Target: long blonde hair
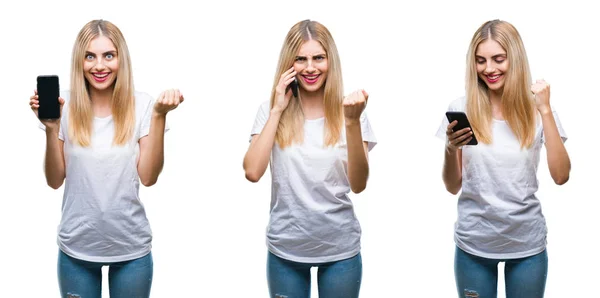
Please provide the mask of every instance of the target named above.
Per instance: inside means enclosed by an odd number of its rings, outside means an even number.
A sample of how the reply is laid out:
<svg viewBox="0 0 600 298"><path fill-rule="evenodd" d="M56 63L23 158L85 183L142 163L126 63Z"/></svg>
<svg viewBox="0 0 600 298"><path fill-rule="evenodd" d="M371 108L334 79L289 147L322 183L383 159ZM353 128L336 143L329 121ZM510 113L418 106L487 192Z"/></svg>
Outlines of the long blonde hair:
<svg viewBox="0 0 600 298"><path fill-rule="evenodd" d="M86 51L91 41L99 36L105 36L110 39L116 48L119 66L118 74L115 80L111 103L112 116L115 124L115 131L113 144L122 145L126 144L132 137L135 124L135 106L133 81L129 51L122 33L114 24L104 20L94 20L87 23L80 31L73 46L71 70L71 86L69 108L68 135L73 142L83 147L90 146L94 115L92 109L89 92L89 85L85 78L83 71L83 65Z"/></svg>
<svg viewBox="0 0 600 298"><path fill-rule="evenodd" d="M525 49L520 35L514 26L507 22L499 20L493 20L485 23L474 33L467 56L466 85L467 104L466 112L474 132L478 140L486 144L492 143L491 123L492 119L492 109L489 97L489 91L487 85L477 76L476 51L479 44L488 39L492 39L500 44L507 53L507 59L509 63L508 69L505 75L505 81L501 100L503 117L521 144L521 148L532 146L535 137L536 115L535 103L530 89L531 77L529 65Z"/></svg>
<svg viewBox="0 0 600 298"><path fill-rule="evenodd" d="M297 23L289 30L282 47L272 89L270 104L274 105L276 98L275 88L279 81L281 75L293 65L300 48L304 42L311 40L318 41L325 50L328 64L328 71L327 78L324 84L324 102L325 126L324 145L333 146L340 140L343 123L343 86L340 59L334 40L327 28L318 22L309 20L304 20ZM278 126L275 139L282 149L294 143L302 143L304 138L303 130L304 118L300 100L292 98L281 116Z"/></svg>

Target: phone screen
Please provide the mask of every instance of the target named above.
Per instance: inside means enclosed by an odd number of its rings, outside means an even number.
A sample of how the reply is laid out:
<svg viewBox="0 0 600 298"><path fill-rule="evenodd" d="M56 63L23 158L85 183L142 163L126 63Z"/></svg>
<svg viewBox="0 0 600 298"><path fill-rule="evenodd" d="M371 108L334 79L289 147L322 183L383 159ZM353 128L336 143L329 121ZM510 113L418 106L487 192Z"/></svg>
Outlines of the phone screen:
<svg viewBox="0 0 600 298"><path fill-rule="evenodd" d="M38 115L38 119L56 119L60 118L60 104L58 99L60 95L59 86L59 80L58 76L51 75L53 76L38 76L37 81L37 88L39 104Z"/></svg>

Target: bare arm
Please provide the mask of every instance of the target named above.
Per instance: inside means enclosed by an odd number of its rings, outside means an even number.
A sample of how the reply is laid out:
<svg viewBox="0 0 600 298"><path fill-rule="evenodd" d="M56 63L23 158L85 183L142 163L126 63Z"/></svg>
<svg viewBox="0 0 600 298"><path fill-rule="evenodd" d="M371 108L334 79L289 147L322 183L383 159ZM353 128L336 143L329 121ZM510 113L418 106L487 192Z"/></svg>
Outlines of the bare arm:
<svg viewBox="0 0 600 298"><path fill-rule="evenodd" d="M44 162L44 171L46 179L48 185L54 189L58 189L63 183L66 176L64 156L64 141L59 139L60 124L62 115L62 109L65 102L63 98L59 97L60 111L61 116L57 119L40 119L45 128L46 138L46 148ZM30 97L30 107L36 116L36 119L38 116L39 102L39 97L36 90L34 90L34 95Z"/></svg>
<svg viewBox="0 0 600 298"><path fill-rule="evenodd" d="M46 149L44 163L44 168L47 184L54 189L58 189L63 183L66 176L65 170L64 151L64 142L58 138L58 127L46 127Z"/></svg>
<svg viewBox="0 0 600 298"><path fill-rule="evenodd" d="M144 137L139 140L140 152L140 156L138 164L138 172L141 182L144 186L153 186L157 181L158 177L162 170L164 163L164 134L166 122L166 114L160 115L153 112L150 129L148 136Z"/></svg>
<svg viewBox="0 0 600 298"><path fill-rule="evenodd" d="M542 115L542 120L545 139L545 144L547 152L547 160L551 176L556 184L561 185L567 182L569 178L571 166L570 159L561 138L554 118L551 110L547 110Z"/></svg>
<svg viewBox="0 0 600 298"><path fill-rule="evenodd" d="M443 180L447 191L455 195L459 192L462 186L462 151L460 148L472 140L472 133L468 127L454 132L453 129L458 123L458 121L454 121L449 124L446 132L447 138L447 143L445 149L443 172Z"/></svg>
<svg viewBox="0 0 600 298"><path fill-rule="evenodd" d="M462 150L457 150L451 151L446 148L444 156L443 176L443 180L447 191L455 195L460 191L462 184Z"/></svg>
<svg viewBox="0 0 600 298"><path fill-rule="evenodd" d="M366 187L369 174L368 153L368 142L363 142L360 121L346 121L346 132L348 155L348 174L351 190L355 193L361 193Z"/></svg>
<svg viewBox="0 0 600 298"><path fill-rule="evenodd" d="M545 144L547 152L547 160L551 176L556 184L561 185L568 181L571 167L570 160L561 138L549 103L550 97L550 85L543 80L538 80L531 86L531 90L534 95L536 106L542 118L543 132L545 136Z"/></svg>
<svg viewBox="0 0 600 298"><path fill-rule="evenodd" d="M260 134L252 136L252 139L243 161L243 167L246 179L252 182L258 182L265 172L269 162L272 149L275 143L275 138L278 125L282 114L288 105L292 95L292 90L287 90L287 86L295 79L296 72L292 66L280 76L279 82L275 89L276 96L275 104L271 109L267 120Z"/></svg>
<svg viewBox="0 0 600 298"><path fill-rule="evenodd" d="M166 116L168 112L176 108L180 103L184 101L183 95L177 89L173 89L162 92L154 105L151 119L150 130L148 136L144 137L139 140L140 152L140 156L137 167L138 173L142 184L147 187L155 184L163 168L164 162L164 137L166 122Z"/></svg>
<svg viewBox="0 0 600 298"><path fill-rule="evenodd" d="M276 132L279 122L281 116L281 112L275 111L271 111L268 119L261 133L252 137L251 143L243 161L243 166L245 173L246 179L252 182L258 182L265 172L269 162L272 149L274 145Z"/></svg>

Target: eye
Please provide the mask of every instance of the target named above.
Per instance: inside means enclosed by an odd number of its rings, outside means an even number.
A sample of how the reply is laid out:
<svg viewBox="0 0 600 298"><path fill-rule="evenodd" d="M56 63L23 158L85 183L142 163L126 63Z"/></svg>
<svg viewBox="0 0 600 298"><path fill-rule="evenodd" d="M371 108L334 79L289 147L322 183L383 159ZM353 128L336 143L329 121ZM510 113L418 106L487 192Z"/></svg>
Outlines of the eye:
<svg viewBox="0 0 600 298"><path fill-rule="evenodd" d="M85 57L86 60L93 60L94 59L94 55L90 54L87 54Z"/></svg>
<svg viewBox="0 0 600 298"><path fill-rule="evenodd" d="M295 60L297 62L301 62L306 61L306 58L304 57L296 57Z"/></svg>
<svg viewBox="0 0 600 298"><path fill-rule="evenodd" d="M502 63L507 59L503 58L498 58L494 60L498 63Z"/></svg>
<svg viewBox="0 0 600 298"><path fill-rule="evenodd" d="M477 59L476 62L478 64L484 64L486 62L485 59Z"/></svg>
<svg viewBox="0 0 600 298"><path fill-rule="evenodd" d="M109 54L111 53L105 55L106 59L110 59L109 60L114 58L113 54Z"/></svg>
<svg viewBox="0 0 600 298"><path fill-rule="evenodd" d="M321 61L325 59L325 57L323 56L316 56L314 59L318 61Z"/></svg>

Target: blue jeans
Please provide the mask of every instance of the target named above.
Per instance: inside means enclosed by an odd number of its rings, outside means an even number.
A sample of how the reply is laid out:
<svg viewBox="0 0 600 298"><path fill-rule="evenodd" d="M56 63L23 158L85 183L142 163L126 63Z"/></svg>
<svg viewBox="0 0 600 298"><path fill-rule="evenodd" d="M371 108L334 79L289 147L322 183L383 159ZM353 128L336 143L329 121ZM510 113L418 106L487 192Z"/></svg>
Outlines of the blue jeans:
<svg viewBox="0 0 600 298"><path fill-rule="evenodd" d="M287 260L280 258L269 252L267 260L267 276L270 295L271 298L310 298L311 278L310 269L314 266L318 267L318 288L319 298L358 298L362 275L362 261L360 253L352 258L328 263L300 263Z"/></svg>
<svg viewBox="0 0 600 298"><path fill-rule="evenodd" d="M101 268L106 265L109 266L109 292L111 298L149 298L153 274L153 261L151 253L143 257L129 261L110 263L102 263L90 262L77 259L71 257L59 250L58 263L58 276L61 298L101 298L102 280L102 275Z"/></svg>
<svg viewBox="0 0 600 298"><path fill-rule="evenodd" d="M528 257L516 259L508 259L504 260L483 258L469 254L457 247L455 254L455 274L458 296L462 298L497 298L497 290L498 270L497 265L501 262L505 262L505 276L506 298L543 298L544 294L548 268L548 258L546 250L538 254Z"/></svg>

